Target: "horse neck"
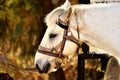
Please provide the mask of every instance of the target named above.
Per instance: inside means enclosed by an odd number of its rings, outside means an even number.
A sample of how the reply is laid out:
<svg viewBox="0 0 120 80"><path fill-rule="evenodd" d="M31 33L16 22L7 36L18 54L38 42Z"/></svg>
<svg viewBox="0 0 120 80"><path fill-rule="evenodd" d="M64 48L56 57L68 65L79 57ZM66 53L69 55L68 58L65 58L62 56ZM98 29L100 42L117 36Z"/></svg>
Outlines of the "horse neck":
<svg viewBox="0 0 120 80"><path fill-rule="evenodd" d="M114 55L120 57L120 48L119 50L120 45L118 45L118 43L120 39L119 35L120 31L120 25L119 27L120 19L117 17L120 16L120 14L117 13L120 12L120 5L107 5L109 6L105 5L107 6L106 8L104 4L102 8L97 6L97 5L93 7L90 8L92 9L86 9L85 14L84 13L80 8L78 11L78 20L80 24L79 25L81 37L80 39L85 41L85 40L89 42L90 44L91 45L97 47L106 51L112 53L112 55ZM104 19L108 19L106 20L104 22ZM111 15L112 13L112 17ZM114 9L111 9L112 8ZM105 13L107 14L104 14ZM112 40L114 41L111 41Z"/></svg>

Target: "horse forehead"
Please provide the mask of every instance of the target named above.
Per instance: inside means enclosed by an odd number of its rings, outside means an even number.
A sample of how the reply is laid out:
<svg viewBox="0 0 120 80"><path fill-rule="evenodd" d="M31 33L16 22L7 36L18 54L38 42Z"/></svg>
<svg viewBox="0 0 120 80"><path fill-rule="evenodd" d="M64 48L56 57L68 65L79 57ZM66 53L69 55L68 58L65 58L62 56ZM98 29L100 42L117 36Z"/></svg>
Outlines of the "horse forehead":
<svg viewBox="0 0 120 80"><path fill-rule="evenodd" d="M52 27L54 30L56 27L60 27L55 23L57 22L59 17L60 17L61 13L63 16L65 12L64 8L63 10L62 7L58 7L60 8L57 8L50 12L45 18L45 22L48 28ZM85 10L83 8L79 9L80 8L79 5L73 5L72 7L71 5L72 11L70 19L70 25L73 26L71 27L76 26L76 22L75 17L76 15L74 14L75 10L79 10L81 11L77 11L77 15L81 13L83 12L80 12ZM59 28L58 29L59 31Z"/></svg>

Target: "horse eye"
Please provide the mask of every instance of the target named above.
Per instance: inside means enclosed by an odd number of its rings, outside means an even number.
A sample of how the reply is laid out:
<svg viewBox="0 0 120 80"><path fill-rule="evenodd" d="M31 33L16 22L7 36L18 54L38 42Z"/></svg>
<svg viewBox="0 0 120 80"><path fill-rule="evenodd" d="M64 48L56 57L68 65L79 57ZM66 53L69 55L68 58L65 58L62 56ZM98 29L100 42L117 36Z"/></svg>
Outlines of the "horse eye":
<svg viewBox="0 0 120 80"><path fill-rule="evenodd" d="M58 35L56 34L54 34L52 32L49 36L49 38L54 38Z"/></svg>

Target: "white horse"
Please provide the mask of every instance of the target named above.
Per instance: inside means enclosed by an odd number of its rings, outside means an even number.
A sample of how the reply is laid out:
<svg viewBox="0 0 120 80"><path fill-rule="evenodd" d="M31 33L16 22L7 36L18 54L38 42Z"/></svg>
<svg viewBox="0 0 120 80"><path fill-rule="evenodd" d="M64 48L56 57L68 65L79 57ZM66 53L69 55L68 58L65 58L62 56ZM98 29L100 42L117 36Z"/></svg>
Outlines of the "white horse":
<svg viewBox="0 0 120 80"><path fill-rule="evenodd" d="M55 9L46 16L45 21L48 27L40 45L38 49L44 50L42 51L37 50L35 57L35 64L40 73L45 73L53 71L55 68L56 70L56 64L60 64L58 63L62 61L60 59L56 57L57 55L51 56L50 54L52 53L49 52L53 52L54 54L60 51L61 43L63 40L64 33L65 29L61 28L58 24L55 23L58 22L60 19L60 22L66 25L66 22L70 21L69 22L69 29L70 33L67 35L71 35L72 34L77 40L78 38L78 27L79 29L79 38L80 36L79 42L85 42L89 45L102 49L106 51L112 55L118 58L120 58L120 35L120 4L118 3L112 3L106 4L108 3L101 4L103 3L98 4L80 5L71 5L68 0L66 0L66 2L61 6ZM68 57L72 54L75 54L77 47L76 43L73 42L67 39L65 42L64 48L62 52L62 54ZM53 48L55 48L59 46L60 44L60 46L57 50ZM45 53L49 53L49 54L45 54ZM63 25L62 27L64 27ZM46 51L48 52L45 52Z"/></svg>

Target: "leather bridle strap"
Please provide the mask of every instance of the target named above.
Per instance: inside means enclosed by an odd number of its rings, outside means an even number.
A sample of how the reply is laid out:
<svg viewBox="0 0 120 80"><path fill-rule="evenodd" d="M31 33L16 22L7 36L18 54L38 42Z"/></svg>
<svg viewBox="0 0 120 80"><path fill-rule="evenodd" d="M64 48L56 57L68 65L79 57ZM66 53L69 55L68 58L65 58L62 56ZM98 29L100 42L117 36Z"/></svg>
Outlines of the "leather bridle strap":
<svg viewBox="0 0 120 80"><path fill-rule="evenodd" d="M78 23L80 23L78 21L77 10L74 11L76 23L77 24L77 28L78 40L80 40L80 32L79 34L80 31ZM79 53L79 50L81 47L80 41L78 41L79 45L78 43L78 49L77 47L76 53Z"/></svg>
<svg viewBox="0 0 120 80"><path fill-rule="evenodd" d="M80 45L79 41L77 40L79 39L76 39L70 30L68 31L68 29L66 27L68 27L68 23L67 26L60 23L58 24L62 26L62 28L65 27L64 29L64 31L63 40L55 47L51 49L46 47L40 46L39 47L37 51L38 52L42 54L44 54L50 56L62 58L68 57L64 55L63 56L63 52L66 40L69 40L78 45ZM71 35L68 35L68 32L70 32L71 32ZM59 48L59 52L58 50Z"/></svg>
<svg viewBox="0 0 120 80"><path fill-rule="evenodd" d="M67 38L66 39L71 41L78 45L80 44L78 40L72 35L73 36L63 36L63 38Z"/></svg>
<svg viewBox="0 0 120 80"><path fill-rule="evenodd" d="M55 47L51 49L41 46L40 45L37 51L38 52L42 54L49 55L50 56L62 58L66 57L67 56L63 55L64 45L65 47L66 38L62 38L64 39ZM68 31L64 30L64 36L67 36L67 32ZM57 50L60 48L60 51Z"/></svg>
<svg viewBox="0 0 120 80"><path fill-rule="evenodd" d="M65 55L63 55L64 48L66 40L69 40L73 42L78 45L78 47L76 53L80 52L79 51L80 46L81 48L79 41L80 37L79 30L78 21L77 24L77 29L78 39L77 39L73 36L72 32L68 30L69 28L69 21L65 22L64 22L61 20L60 19L59 17L58 22L55 23L60 26L60 27L64 29L64 32L63 39L56 47L51 49L41 46L39 47L37 51L40 53L51 56L55 57L64 58ZM68 32L71 32L71 35L68 35ZM76 13L75 11L75 15L78 15ZM77 22L77 18L76 16L76 20ZM60 51L58 51L59 48Z"/></svg>
<svg viewBox="0 0 120 80"><path fill-rule="evenodd" d="M65 44L66 40L66 38L63 38L61 48L60 46L60 50L59 57L62 57ZM64 36L67 36L68 30L66 30L68 29L64 30Z"/></svg>
<svg viewBox="0 0 120 80"><path fill-rule="evenodd" d="M51 56L58 57L60 55L57 53L55 53L51 51L52 49L51 50L48 48L40 46L39 48L41 48L37 50L39 53ZM63 57L65 56L60 56Z"/></svg>

